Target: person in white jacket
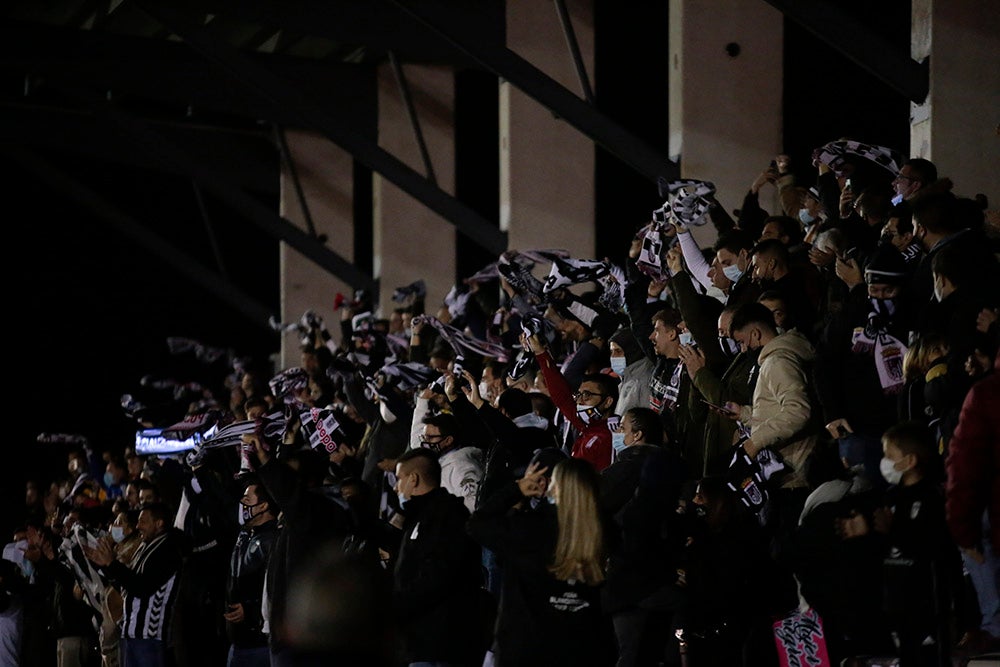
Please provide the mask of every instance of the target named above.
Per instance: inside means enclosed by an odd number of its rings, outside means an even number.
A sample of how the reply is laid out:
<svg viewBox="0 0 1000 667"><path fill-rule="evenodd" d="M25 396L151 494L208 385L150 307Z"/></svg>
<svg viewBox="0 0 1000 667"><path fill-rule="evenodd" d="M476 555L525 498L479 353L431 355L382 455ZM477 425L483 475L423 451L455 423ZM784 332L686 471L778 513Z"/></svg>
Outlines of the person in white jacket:
<svg viewBox="0 0 1000 667"><path fill-rule="evenodd" d="M458 424L454 416L448 412L422 418L423 427L421 441L418 445L438 452L441 469L441 486L452 494L461 498L470 512L474 511L478 489L483 477L484 466L482 452L478 447L464 445L460 442Z"/></svg>

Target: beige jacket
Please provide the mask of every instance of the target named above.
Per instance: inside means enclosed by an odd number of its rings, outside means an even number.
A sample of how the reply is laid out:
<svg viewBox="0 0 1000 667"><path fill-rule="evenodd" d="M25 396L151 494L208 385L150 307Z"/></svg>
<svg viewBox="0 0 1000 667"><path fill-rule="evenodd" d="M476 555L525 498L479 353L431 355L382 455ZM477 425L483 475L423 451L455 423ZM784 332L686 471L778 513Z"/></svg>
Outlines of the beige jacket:
<svg viewBox="0 0 1000 667"><path fill-rule="evenodd" d="M793 330L777 336L762 348L759 357L759 370L751 406L744 406L740 416L741 420L750 424L750 436L756 446L774 448L792 470L782 481L782 488L807 487L803 468L806 460L816 445L818 432L815 428L810 397L810 366L815 357L815 348L801 333Z"/></svg>

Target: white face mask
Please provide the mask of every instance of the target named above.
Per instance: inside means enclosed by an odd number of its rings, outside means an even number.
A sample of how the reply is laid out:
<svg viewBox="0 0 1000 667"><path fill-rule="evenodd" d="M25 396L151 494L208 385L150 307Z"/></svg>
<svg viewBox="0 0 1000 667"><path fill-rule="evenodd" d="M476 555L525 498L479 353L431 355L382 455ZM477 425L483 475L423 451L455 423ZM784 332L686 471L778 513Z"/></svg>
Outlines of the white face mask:
<svg viewBox="0 0 1000 667"><path fill-rule="evenodd" d="M577 404L576 408L578 417L586 424L590 424L593 420L601 418L600 410L595 406Z"/></svg>
<svg viewBox="0 0 1000 667"><path fill-rule="evenodd" d="M743 273L736 264L734 264L727 266L723 267L723 273L731 282L735 283L739 280Z"/></svg>
<svg viewBox="0 0 1000 667"><path fill-rule="evenodd" d="M883 457L880 462L880 472L884 479L891 485L898 485L902 479L903 471L896 469L895 464L892 460L886 457Z"/></svg>
<svg viewBox="0 0 1000 667"><path fill-rule="evenodd" d="M485 400L489 400L489 395L488 397L489 389L489 384L485 381L481 381L478 386L478 390L481 398Z"/></svg>
<svg viewBox="0 0 1000 667"><path fill-rule="evenodd" d="M115 543L120 543L124 540L125 536L124 531L124 527L120 526L112 525L110 528L110 533Z"/></svg>
<svg viewBox="0 0 1000 667"><path fill-rule="evenodd" d="M943 285L940 280L934 279L933 291L934 299L938 302L942 301L944 297L943 290Z"/></svg>
<svg viewBox="0 0 1000 667"><path fill-rule="evenodd" d="M619 357L610 357L610 364L612 371L619 375L623 373L626 368L627 364L626 358L623 356Z"/></svg>

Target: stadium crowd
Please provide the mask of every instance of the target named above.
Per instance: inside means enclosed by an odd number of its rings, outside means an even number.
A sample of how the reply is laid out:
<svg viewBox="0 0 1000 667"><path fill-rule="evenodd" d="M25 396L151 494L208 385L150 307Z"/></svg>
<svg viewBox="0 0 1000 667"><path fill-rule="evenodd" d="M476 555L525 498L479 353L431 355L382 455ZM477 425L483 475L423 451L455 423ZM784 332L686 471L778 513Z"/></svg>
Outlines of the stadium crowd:
<svg viewBox="0 0 1000 667"><path fill-rule="evenodd" d="M297 322L271 324L302 344L299 365L285 368L185 339L169 339L172 353L197 357L206 377L149 379L141 394L123 396L123 408L136 422L136 444L96 446L78 434L43 434L38 438L67 451L65 469L41 471L27 484L22 524L6 545L0 575L0 663L25 666L288 665L447 666L615 665L619 667L844 664L944 665L1000 649L1000 363L998 335L1000 221L982 197L967 197L930 162L875 145L840 139L813 151L813 164L800 170L781 154L753 180L738 210L727 212L706 180L660 182L663 206L636 224L632 246L607 253L624 261L574 257L560 249L510 249L476 274L460 280L441 303L428 304L423 279L397 289L389 309L362 291L338 303L339 329L309 311ZM762 208L763 194L781 210Z"/></svg>

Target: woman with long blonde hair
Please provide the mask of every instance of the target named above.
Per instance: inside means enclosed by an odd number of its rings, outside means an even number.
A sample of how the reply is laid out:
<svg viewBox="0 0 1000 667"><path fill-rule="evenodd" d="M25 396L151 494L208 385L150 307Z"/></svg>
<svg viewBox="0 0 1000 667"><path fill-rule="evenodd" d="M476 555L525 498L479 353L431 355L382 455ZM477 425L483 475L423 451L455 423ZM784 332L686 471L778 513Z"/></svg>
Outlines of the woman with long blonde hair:
<svg viewBox="0 0 1000 667"><path fill-rule="evenodd" d="M602 583L605 577L605 549L604 528L598 510L599 477L593 467L585 461L571 458L557 464L553 470L551 494L555 500L559 529L553 561L549 568L555 577L564 581L577 580L593 586Z"/></svg>
<svg viewBox="0 0 1000 667"><path fill-rule="evenodd" d="M601 596L606 574L606 552L615 534L606 532L613 522L604 520L598 506L599 475L587 460L568 457L556 448L539 450L522 478L501 488L484 500L468 522L472 537L496 553L501 567L501 590L492 651L493 664L497 667L571 665L611 667L618 656L611 617L602 610Z"/></svg>

